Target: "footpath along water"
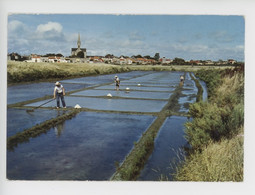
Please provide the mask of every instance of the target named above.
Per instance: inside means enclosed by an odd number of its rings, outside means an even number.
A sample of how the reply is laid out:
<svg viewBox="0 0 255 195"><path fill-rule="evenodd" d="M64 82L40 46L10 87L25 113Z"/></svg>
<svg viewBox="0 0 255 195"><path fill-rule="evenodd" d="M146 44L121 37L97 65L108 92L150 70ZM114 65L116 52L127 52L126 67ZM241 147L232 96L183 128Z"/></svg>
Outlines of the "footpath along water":
<svg viewBox="0 0 255 195"><path fill-rule="evenodd" d="M12 107L8 108L7 124L7 132L9 138L17 133L45 121L62 115L69 112L71 108L78 104L82 107L81 112L71 119L65 121L51 128L47 132L31 138L27 142L19 143L13 150L7 151L7 178L13 180L109 180L116 170L116 166L122 163L131 151L134 145L155 120L157 115L167 103L169 98L174 94L175 88L179 86L179 77L185 72L161 72L133 71L133 72L117 74L121 80L120 91L114 91L115 87L113 81L115 74L66 80L61 81L63 85L68 87L69 94L65 97L68 109L55 110L56 103L54 100L31 113L25 111L31 109L49 100L39 101L27 104L18 108ZM182 127L187 118L180 115L186 114L188 110L188 104L193 101L197 91L195 84L186 72L186 79L183 86L182 93L177 106L176 116L172 116L168 118L160 129L158 136L155 142L155 150L150 159L154 159L153 156L160 156L161 162L149 162L145 167L139 180L158 180L158 174L155 175L151 170L163 170L163 166L168 166L175 156L166 152L167 148L172 151L173 147L177 150L185 146L186 142L183 137L184 133ZM48 95L44 90L50 87L48 83L44 85L40 84L42 91L37 97L29 97L33 93L26 90L31 86L27 85L14 86L19 90L13 88L10 96L8 95L8 104L34 99ZM106 95L111 92L113 97L109 99ZM166 144L166 148L160 145L161 144ZM39 84L30 84L34 87ZM91 109L90 112L82 109ZM13 98L15 93L17 93L17 97ZM130 90L126 91L127 86Z"/></svg>

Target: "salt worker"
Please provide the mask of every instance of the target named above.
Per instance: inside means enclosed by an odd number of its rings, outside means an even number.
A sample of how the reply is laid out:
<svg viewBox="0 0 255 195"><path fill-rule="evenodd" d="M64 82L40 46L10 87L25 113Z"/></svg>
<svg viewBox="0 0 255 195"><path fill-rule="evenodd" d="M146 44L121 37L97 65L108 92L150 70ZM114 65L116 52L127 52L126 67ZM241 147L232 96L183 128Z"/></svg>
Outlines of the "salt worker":
<svg viewBox="0 0 255 195"><path fill-rule="evenodd" d="M183 82L184 80L184 76L182 74L180 77L180 82Z"/></svg>
<svg viewBox="0 0 255 195"><path fill-rule="evenodd" d="M119 90L120 82L119 78L116 74L115 78L115 82L116 90L118 91Z"/></svg>
<svg viewBox="0 0 255 195"><path fill-rule="evenodd" d="M57 110L60 106L60 100L61 98L62 105L65 109L66 108L66 104L64 98L65 94L65 90L63 86L60 82L56 82L55 85L53 97L53 99L56 99L57 105Z"/></svg>

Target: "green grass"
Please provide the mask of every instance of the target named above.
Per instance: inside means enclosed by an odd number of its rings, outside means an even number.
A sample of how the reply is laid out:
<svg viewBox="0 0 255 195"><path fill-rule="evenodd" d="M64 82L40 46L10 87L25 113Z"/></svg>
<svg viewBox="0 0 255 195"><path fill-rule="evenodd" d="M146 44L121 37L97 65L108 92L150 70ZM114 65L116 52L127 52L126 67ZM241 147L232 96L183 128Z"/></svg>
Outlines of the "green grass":
<svg viewBox="0 0 255 195"><path fill-rule="evenodd" d="M213 72L203 71L199 71L198 75L200 74L201 76L207 83L211 94L208 102L200 102L190 105L189 115L194 119L186 124L186 137L192 148L190 154L182 165L177 167L177 172L175 176L175 180L184 181L243 181L243 136L244 114L244 76L242 71L234 70L228 71L230 70L218 71Z"/></svg>
<svg viewBox="0 0 255 195"><path fill-rule="evenodd" d="M129 67L124 67L115 65L99 64L77 63L73 64L69 63L32 63L22 62L8 61L7 70L7 74L8 84L12 83L27 82L42 80L52 79L56 79L71 78L89 76L93 75L108 74L122 72L130 71Z"/></svg>
<svg viewBox="0 0 255 195"><path fill-rule="evenodd" d="M243 158L244 154L243 145L243 135L238 135L230 139L224 139L217 143L211 143L201 152L196 152L188 158L187 158L185 162L181 167L177 169L177 173L175 176L175 180L182 181L234 181L238 182L243 181Z"/></svg>
<svg viewBox="0 0 255 195"><path fill-rule="evenodd" d="M8 84L24 82L30 82L51 80L55 80L67 78L72 78L88 76L94 75L109 74L131 71L166 71L196 71L200 69L214 69L214 67L198 66L173 66L151 65L116 65L100 63L96 63L92 64L88 63L32 63L24 62L8 61L7 66L7 74ZM220 67L221 69L225 69L227 67Z"/></svg>

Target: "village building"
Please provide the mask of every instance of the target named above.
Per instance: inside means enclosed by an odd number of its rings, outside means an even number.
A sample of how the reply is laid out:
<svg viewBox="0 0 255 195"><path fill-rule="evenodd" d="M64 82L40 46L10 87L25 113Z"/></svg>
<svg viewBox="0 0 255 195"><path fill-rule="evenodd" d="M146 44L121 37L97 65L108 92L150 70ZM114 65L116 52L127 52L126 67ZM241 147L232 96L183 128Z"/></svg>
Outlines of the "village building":
<svg viewBox="0 0 255 195"><path fill-rule="evenodd" d="M7 59L10 60L19 61L21 58L22 57L18 54L13 52L13 53L7 55Z"/></svg>
<svg viewBox="0 0 255 195"><path fill-rule="evenodd" d="M229 59L228 62L229 64L233 64L237 63L237 61L232 59Z"/></svg>
<svg viewBox="0 0 255 195"><path fill-rule="evenodd" d="M87 56L86 48L81 48L81 45L80 34L78 34L77 46L79 47L75 48L71 48L71 56L74 57L86 58Z"/></svg>
<svg viewBox="0 0 255 195"><path fill-rule="evenodd" d="M203 65L203 63L199 60L191 60L188 62L192 65Z"/></svg>
<svg viewBox="0 0 255 195"><path fill-rule="evenodd" d="M172 60L164 57L162 58L161 58L158 60L162 63L160 64L166 65L171 63L172 61Z"/></svg>
<svg viewBox="0 0 255 195"><path fill-rule="evenodd" d="M32 54L29 56L29 60L26 62L33 62L37 63L38 62L42 62L41 57L40 55Z"/></svg>
<svg viewBox="0 0 255 195"><path fill-rule="evenodd" d="M207 65L214 65L214 62L211 60L206 60L204 64Z"/></svg>

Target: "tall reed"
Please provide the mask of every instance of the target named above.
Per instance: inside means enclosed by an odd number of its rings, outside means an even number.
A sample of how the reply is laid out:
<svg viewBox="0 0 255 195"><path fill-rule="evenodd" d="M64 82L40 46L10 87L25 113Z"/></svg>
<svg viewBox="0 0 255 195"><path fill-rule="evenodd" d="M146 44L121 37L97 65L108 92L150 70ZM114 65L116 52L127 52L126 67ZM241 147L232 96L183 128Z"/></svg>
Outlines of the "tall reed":
<svg viewBox="0 0 255 195"><path fill-rule="evenodd" d="M230 70L218 71L218 70L214 72L200 71L196 74L206 81L210 94L209 102L199 102L190 106L189 114L193 119L192 121L185 124L186 128L186 137L192 148L191 153L183 164L177 168L176 180L195 181L243 181L243 137L239 135L243 135L244 115L244 71Z"/></svg>

